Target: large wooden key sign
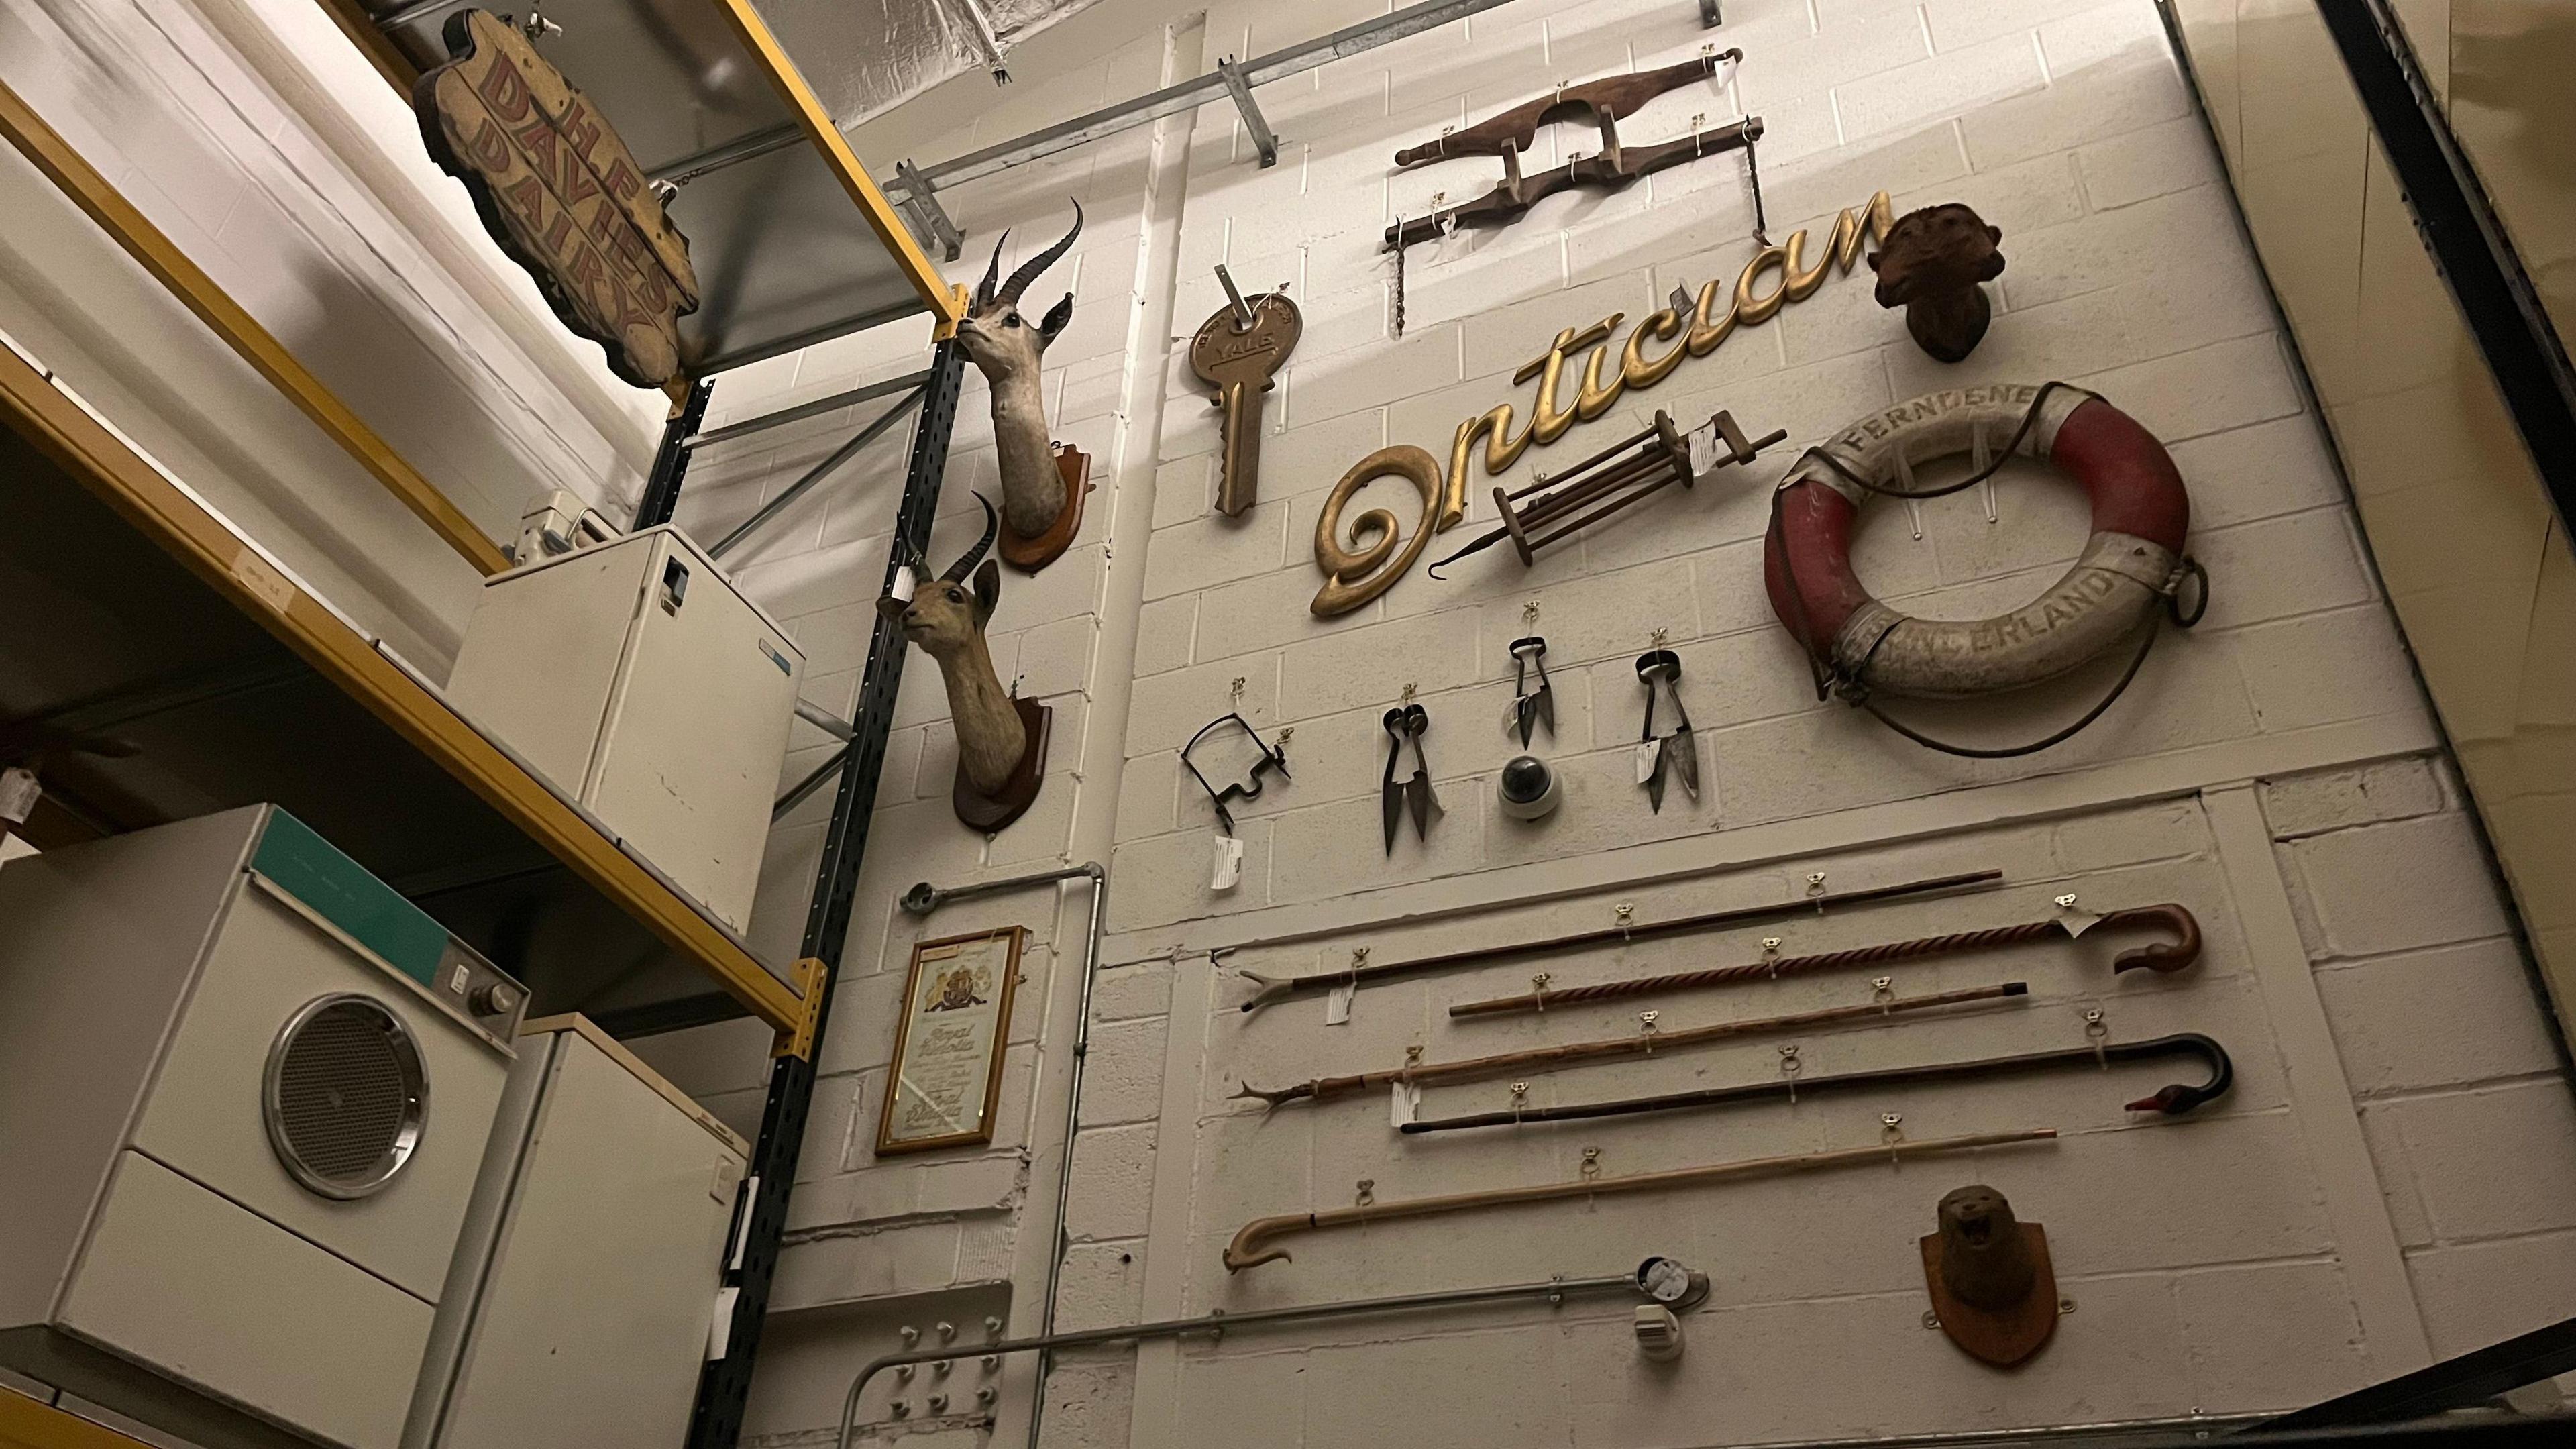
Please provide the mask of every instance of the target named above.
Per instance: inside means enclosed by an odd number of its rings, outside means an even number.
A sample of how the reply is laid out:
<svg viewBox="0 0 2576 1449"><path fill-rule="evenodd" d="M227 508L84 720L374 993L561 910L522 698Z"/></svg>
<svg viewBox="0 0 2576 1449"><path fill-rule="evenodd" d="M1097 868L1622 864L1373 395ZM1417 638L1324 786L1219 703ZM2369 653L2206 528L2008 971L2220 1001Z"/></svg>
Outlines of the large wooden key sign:
<svg viewBox="0 0 2576 1449"><path fill-rule="evenodd" d="M507 254L528 270L559 317L574 333L604 344L612 371L638 387L662 387L684 375L677 318L698 309L699 289L684 236L670 223L635 159L599 110L513 27L483 10L469 8L450 17L442 33L452 59L418 81L412 98L431 157L465 184L485 225Z"/></svg>

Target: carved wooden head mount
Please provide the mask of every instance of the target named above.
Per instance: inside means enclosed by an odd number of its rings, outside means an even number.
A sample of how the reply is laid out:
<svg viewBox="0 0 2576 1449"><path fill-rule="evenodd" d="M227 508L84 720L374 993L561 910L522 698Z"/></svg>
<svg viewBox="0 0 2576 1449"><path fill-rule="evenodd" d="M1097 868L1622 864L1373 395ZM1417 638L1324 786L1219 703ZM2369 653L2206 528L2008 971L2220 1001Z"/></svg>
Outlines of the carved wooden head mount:
<svg viewBox="0 0 2576 1449"><path fill-rule="evenodd" d="M1949 1192L1937 1206L1937 1231L1919 1242L1933 1312L1929 1319L1969 1355L1997 1367L2012 1367L2036 1352L2053 1334L2061 1309L2046 1235L2038 1224L2020 1222L2004 1195L1987 1185L1972 1185Z"/></svg>
<svg viewBox="0 0 2576 1449"><path fill-rule="evenodd" d="M2035 1266L2008 1199L1990 1186L1972 1185L1949 1192L1938 1205L1938 1227L1942 1242L1942 1280L1951 1293L1963 1301L1983 1309L1997 1312L2026 1298L2034 1281Z"/></svg>
<svg viewBox="0 0 2576 1449"><path fill-rule="evenodd" d="M1906 306L1909 331L1929 355L1950 363L1964 359L1985 334L1992 307L1978 285L2001 274L2007 264L1998 247L2003 235L1964 203L1949 203L1917 210L1901 217L1866 261L1878 277L1874 297L1882 307Z"/></svg>

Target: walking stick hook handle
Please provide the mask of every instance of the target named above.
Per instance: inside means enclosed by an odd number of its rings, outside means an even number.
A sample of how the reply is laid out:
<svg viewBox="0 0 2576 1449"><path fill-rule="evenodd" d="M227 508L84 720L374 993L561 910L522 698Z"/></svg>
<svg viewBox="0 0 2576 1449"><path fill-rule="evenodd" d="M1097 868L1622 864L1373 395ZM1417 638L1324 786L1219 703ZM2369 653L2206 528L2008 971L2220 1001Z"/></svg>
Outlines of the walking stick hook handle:
<svg viewBox="0 0 2576 1449"><path fill-rule="evenodd" d="M2158 925L2173 932L2177 939L2172 942L2159 942L2125 951L2116 957L2113 964L2115 975L2144 967L2163 975L2183 970L2197 961L2202 949L2202 935L2195 917L2179 903L2167 903L2118 911L2104 917L2100 925L2115 927Z"/></svg>

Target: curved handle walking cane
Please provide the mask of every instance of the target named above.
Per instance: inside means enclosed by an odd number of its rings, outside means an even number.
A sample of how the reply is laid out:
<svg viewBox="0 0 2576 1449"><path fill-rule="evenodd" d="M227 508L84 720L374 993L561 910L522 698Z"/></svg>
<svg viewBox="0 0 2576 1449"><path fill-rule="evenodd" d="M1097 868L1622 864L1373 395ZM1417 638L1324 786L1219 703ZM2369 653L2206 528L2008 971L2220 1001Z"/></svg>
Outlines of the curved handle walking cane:
<svg viewBox="0 0 2576 1449"><path fill-rule="evenodd" d="M1742 982L2045 941L2098 929L2160 929L2172 931L2177 939L2129 949L2113 959L2114 973L2146 968L2165 975L2182 970L2197 961L2203 940L2194 916L2177 902L2113 911L2080 926L2062 915L2050 919L1798 956L1773 956L1728 966L1548 989L1542 1000L1538 991L1451 1004L1446 1011L1452 1018L1513 1013L1663 992L1720 987Z"/></svg>
<svg viewBox="0 0 2576 1449"><path fill-rule="evenodd" d="M1986 1078L2081 1066L2185 1056L2199 1057L2208 1067L2208 1079L2199 1084L2175 1083L2124 1105L2126 1110L2182 1116L2226 1095L2233 1086L2232 1060L2219 1042L2201 1033L2179 1033L2129 1043L2102 1043L2007 1056L1860 1070L1819 1076L1800 1076L1651 1096L1494 1111L1406 1122L1398 1130L1407 1135L1735 1106L1770 1100L1792 1100L1828 1091L1862 1087L1883 1088Z"/></svg>
<svg viewBox="0 0 2576 1449"><path fill-rule="evenodd" d="M2115 957L2112 969L2116 975L2142 968L2166 975L2185 969L2198 960L2202 949L2202 935L2195 917L2177 902L2119 910L2102 916L2095 924L2100 927L2127 928L2161 926L2175 933L2175 942L2158 942L2124 951Z"/></svg>

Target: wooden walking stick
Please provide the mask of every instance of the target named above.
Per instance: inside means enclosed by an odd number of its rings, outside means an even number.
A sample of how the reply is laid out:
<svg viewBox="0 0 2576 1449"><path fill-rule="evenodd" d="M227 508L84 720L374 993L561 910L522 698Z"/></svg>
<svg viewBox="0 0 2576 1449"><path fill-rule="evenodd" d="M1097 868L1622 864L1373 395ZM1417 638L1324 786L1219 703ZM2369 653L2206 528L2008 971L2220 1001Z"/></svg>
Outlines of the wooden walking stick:
<svg viewBox="0 0 2576 1449"><path fill-rule="evenodd" d="M1239 1098L1258 1098L1273 1106L1300 1100L1326 1100L1401 1082L1429 1086L1479 1080L1530 1068L1547 1069L1601 1060L1638 1056L1725 1039L1762 1035L1990 1000L2027 999L2027 984L2019 981L1950 991L1918 998L1887 1000L1674 1030L1651 1028L1633 1036L1562 1044L1447 1062L1417 1064L1353 1075L1322 1078L1280 1089L1263 1089L1244 1084L1234 1095Z"/></svg>
<svg viewBox="0 0 2576 1449"><path fill-rule="evenodd" d="M2056 1138L2055 1128L2034 1128L1911 1142L1901 1140L1870 1146L1724 1162L1617 1177L1589 1178L1386 1202L1370 1202L1343 1208L1262 1217L1243 1225L1223 1252L1223 1262L1230 1272L1291 1256L1285 1249L1269 1246L1274 1240L1293 1234L1384 1220L1440 1215L1481 1208L1697 1186L1866 1163L1885 1162Z"/></svg>
<svg viewBox="0 0 2576 1449"><path fill-rule="evenodd" d="M2186 968L2198 959L2202 938L2195 918L2180 904L2168 903L2111 912L2082 922L2067 917L1793 957L1772 956L1737 965L1557 989L1536 982L1528 993L1454 1004L1448 1010L1451 1017L1539 1012L1554 1007L1670 991L1702 989L1743 982L2042 941L2088 929L2157 927L2173 932L2178 938L2121 952L2112 963L2115 974L2145 967L2166 975Z"/></svg>
<svg viewBox="0 0 2576 1449"><path fill-rule="evenodd" d="M1290 977L1273 977L1248 970L1239 973L1259 990L1239 1008L1247 1013L1292 995L1329 990L1346 984L1363 987L1394 979L1539 955L1562 953L1718 929L1814 911L1821 916L1830 909L1992 887L2002 882L2001 870L1987 869L1722 910L1666 920L1629 924L1553 937L1450 952L1428 957Z"/></svg>

